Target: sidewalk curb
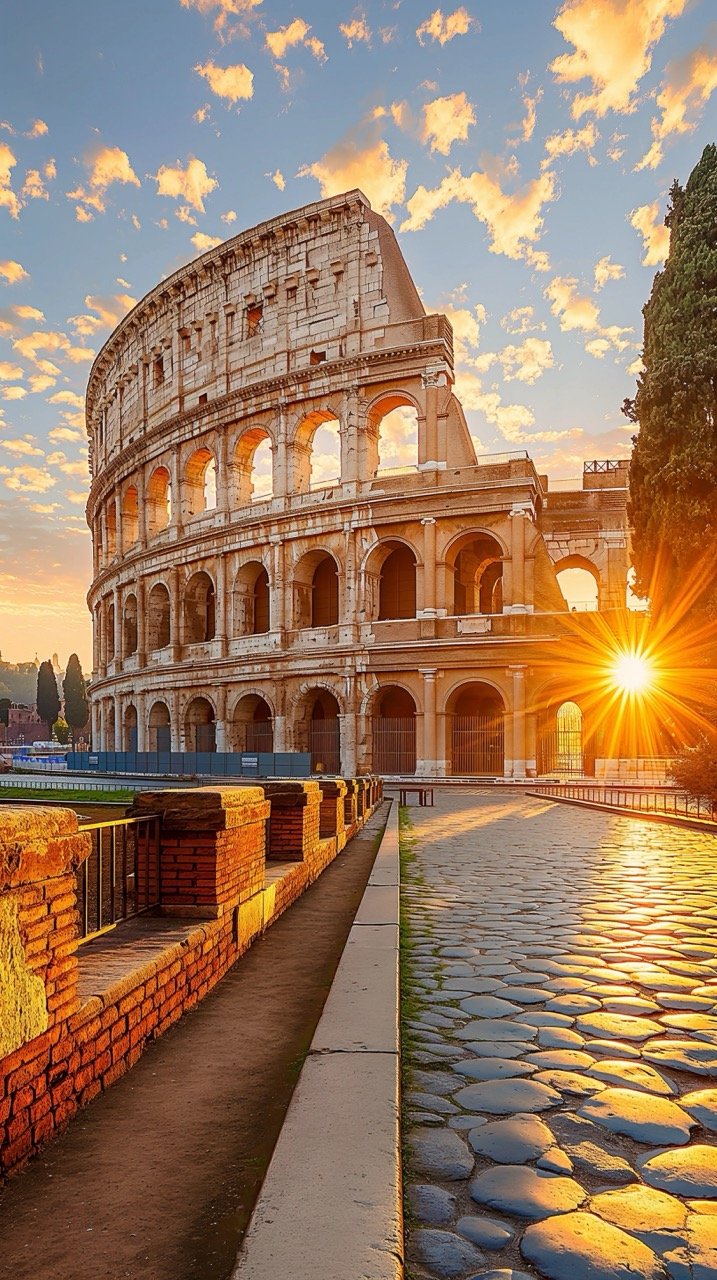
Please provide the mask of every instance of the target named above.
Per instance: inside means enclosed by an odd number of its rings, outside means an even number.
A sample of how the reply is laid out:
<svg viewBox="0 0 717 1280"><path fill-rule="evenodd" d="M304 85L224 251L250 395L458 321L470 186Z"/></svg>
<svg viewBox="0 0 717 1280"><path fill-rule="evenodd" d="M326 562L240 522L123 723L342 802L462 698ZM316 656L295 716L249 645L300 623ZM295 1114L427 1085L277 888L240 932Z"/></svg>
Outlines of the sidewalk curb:
<svg viewBox="0 0 717 1280"><path fill-rule="evenodd" d="M403 1275L403 1239L399 1121L400 1048L399 1043L399 882L398 806L393 802L376 860L298 1082L232 1276L231 1280L275 1280L282 1275L300 1280L400 1280Z"/></svg>

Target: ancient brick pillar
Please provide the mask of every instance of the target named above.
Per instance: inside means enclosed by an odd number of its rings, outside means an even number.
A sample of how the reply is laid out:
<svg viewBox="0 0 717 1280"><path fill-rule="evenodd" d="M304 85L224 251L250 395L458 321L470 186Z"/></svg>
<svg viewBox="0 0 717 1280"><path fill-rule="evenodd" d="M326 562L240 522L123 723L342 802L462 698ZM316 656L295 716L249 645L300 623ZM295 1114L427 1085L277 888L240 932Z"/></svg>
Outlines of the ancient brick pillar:
<svg viewBox="0 0 717 1280"><path fill-rule="evenodd" d="M345 799L347 792L347 783L341 778L320 778L319 785L321 794L319 834L321 838L337 837L340 849L346 844L345 818Z"/></svg>

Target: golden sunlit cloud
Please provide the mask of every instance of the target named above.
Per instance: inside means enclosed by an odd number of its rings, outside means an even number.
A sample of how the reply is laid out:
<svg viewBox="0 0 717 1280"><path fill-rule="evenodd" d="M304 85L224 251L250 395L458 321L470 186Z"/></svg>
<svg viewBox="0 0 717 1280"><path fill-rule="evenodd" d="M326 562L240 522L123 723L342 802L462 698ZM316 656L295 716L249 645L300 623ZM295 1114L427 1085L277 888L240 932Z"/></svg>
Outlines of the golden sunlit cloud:
<svg viewBox="0 0 717 1280"><path fill-rule="evenodd" d="M220 220L227 224L232 224L236 221L237 217L237 212L233 210L229 210L220 216Z"/></svg>
<svg viewBox="0 0 717 1280"><path fill-rule="evenodd" d="M40 199L49 200L49 195L43 179L38 169L28 169L25 178L21 192L21 197L23 200L34 199Z"/></svg>
<svg viewBox="0 0 717 1280"><path fill-rule="evenodd" d="M283 174L280 169L277 168L274 173L269 173L265 174L274 184L278 190L283 191L287 185Z"/></svg>
<svg viewBox="0 0 717 1280"><path fill-rule="evenodd" d="M19 284L20 280L29 280L29 274L20 263L6 257L5 261L0 263L0 279L4 280L5 284Z"/></svg>
<svg viewBox="0 0 717 1280"><path fill-rule="evenodd" d="M222 237L217 237L209 235L203 232L197 232L191 238L191 243L199 252L203 252L215 247L222 243Z"/></svg>
<svg viewBox="0 0 717 1280"><path fill-rule="evenodd" d="M598 162L592 154L592 149L601 138L594 123L590 121L583 128L575 130L570 129L550 135L545 142L546 159L542 163L544 167L549 166L557 156L570 156L582 151L587 153L588 163L594 166Z"/></svg>
<svg viewBox="0 0 717 1280"><path fill-rule="evenodd" d="M14 439L4 439L0 438L0 447L15 454L23 456L44 456L44 451L33 444L31 440L18 438Z"/></svg>
<svg viewBox="0 0 717 1280"><path fill-rule="evenodd" d="M532 385L547 370L553 368L555 364L552 348L550 341L529 336L521 345L510 345L497 352L488 352L472 361L478 372L484 372L497 362L501 367L503 376L506 381L518 380Z"/></svg>
<svg viewBox="0 0 717 1280"><path fill-rule="evenodd" d="M469 204L476 218L487 226L490 235L489 250L514 259L524 259L538 270L548 270L547 256L534 248L543 231L543 207L557 198L555 175L547 171L512 194L503 191L499 178L479 170L465 177L459 168L450 172L435 189L428 189L421 185L407 202L408 216L401 225L400 231L414 231L422 229L435 215L437 211L456 201Z"/></svg>
<svg viewBox="0 0 717 1280"><path fill-rule="evenodd" d="M393 221L392 206L403 203L408 162L404 160L394 160L385 141L378 137L372 128L354 130L332 148L318 162L300 167L297 177L314 177L320 184L322 197L327 197L360 187L369 199L374 209L389 221Z"/></svg>
<svg viewBox="0 0 717 1280"><path fill-rule="evenodd" d="M218 96L232 103L242 100L252 99L254 75L245 64L237 64L225 67L219 67L210 59L206 63L195 65L194 70L207 81L212 91Z"/></svg>
<svg viewBox="0 0 717 1280"><path fill-rule="evenodd" d="M689 0L565 0L554 20L554 25L574 51L560 55L549 66L558 83L573 85L584 79L592 80L593 92L576 94L570 107L575 120L588 111L602 118L608 111L630 113L636 108L635 95L640 82L650 69L653 49L663 35L668 21L680 17Z"/></svg>
<svg viewBox="0 0 717 1280"><path fill-rule="evenodd" d="M596 264L594 270L594 280L596 290L601 290L609 281L622 279L625 275L625 269L621 264L613 263L609 255L600 259Z"/></svg>
<svg viewBox="0 0 717 1280"><path fill-rule="evenodd" d="M370 46L372 34L367 22L366 15L363 13L348 22L339 24L339 29L347 41L348 47L352 48L354 43L365 43Z"/></svg>
<svg viewBox="0 0 717 1280"><path fill-rule="evenodd" d="M656 168L663 158L663 143L671 135L683 134L694 130L705 105L717 88L717 24L712 24L708 40L683 57L668 63L661 88L656 101L662 115L652 120L653 145L635 167L635 171Z"/></svg>
<svg viewBox="0 0 717 1280"><path fill-rule="evenodd" d="M194 8L204 15L215 14L213 25L222 42L237 36L247 37L250 31L247 19L262 5L262 0L179 0L183 8ZM235 17L237 22L230 22Z"/></svg>
<svg viewBox="0 0 717 1280"><path fill-rule="evenodd" d="M82 430L64 426L52 428L48 434L48 438L54 442L67 442L67 443L79 441L84 438L84 433Z"/></svg>
<svg viewBox="0 0 717 1280"><path fill-rule="evenodd" d="M157 182L157 194L177 199L181 198L199 212L205 213L204 198L219 186L217 180L209 176L204 161L190 155L185 169L178 162L176 166L161 166L157 173L151 177Z"/></svg>
<svg viewBox="0 0 717 1280"><path fill-rule="evenodd" d="M19 353L38 365L38 351L62 353L73 363L77 363L93 360L95 353L93 349L75 346L70 340L66 334L56 331L42 331L36 330L14 341L13 346Z"/></svg>
<svg viewBox="0 0 717 1280"><path fill-rule="evenodd" d="M268 30L265 34L265 45L275 59L282 60L288 48L299 46L306 47L318 61L325 62L327 57L323 43L315 37L310 35L311 27L302 18L295 18L289 25L272 32Z"/></svg>
<svg viewBox="0 0 717 1280"><path fill-rule="evenodd" d="M539 88L533 96L523 93L522 100L525 114L519 125L513 125L509 128L518 130L518 136L512 139L508 145L512 147L528 142L532 139L537 121L537 108L543 96L543 90ZM528 83L528 75L519 77L519 82L524 86Z"/></svg>
<svg viewBox="0 0 717 1280"><path fill-rule="evenodd" d="M643 237L644 256L642 260L642 266L657 266L662 264L666 258L669 251L670 241L670 230L664 225L664 221L660 222L661 210L659 202L655 201L651 204L638 207L629 216L629 222Z"/></svg>
<svg viewBox="0 0 717 1280"><path fill-rule="evenodd" d="M436 9L416 30L416 35L421 45L429 38L443 45L457 36L467 34L472 28L477 28L478 24L471 16L466 8L462 6L446 17L440 9Z"/></svg>
<svg viewBox="0 0 717 1280"><path fill-rule="evenodd" d="M0 473L7 488L18 493L45 493L56 484L56 478L50 475L44 470L29 464L24 464L11 469L0 465Z"/></svg>
<svg viewBox="0 0 717 1280"><path fill-rule="evenodd" d="M0 381L15 381L22 378L24 374L23 368L19 365L8 361L0 360Z"/></svg>
<svg viewBox="0 0 717 1280"><path fill-rule="evenodd" d="M86 313L68 318L67 322L72 328L75 334L82 337L91 336L103 329L114 328L129 310L135 306L137 300L129 294L121 294L110 296L87 295L84 300L86 306L92 314Z"/></svg>
<svg viewBox="0 0 717 1280"><path fill-rule="evenodd" d="M5 142L0 142L0 208L6 208L12 218L18 219L21 207L20 200L12 188L11 179L12 170L17 164L16 158L10 147Z"/></svg>
<svg viewBox="0 0 717 1280"><path fill-rule="evenodd" d="M475 107L468 101L465 91L436 99L424 105L421 138L422 142L429 142L431 151L447 155L455 141L466 141L469 128L476 123Z"/></svg>
<svg viewBox="0 0 717 1280"><path fill-rule="evenodd" d="M66 193L67 198L77 202L76 217L79 222L92 220L95 212L102 213L106 211L105 195L108 188L115 183L140 187L140 181L133 169L127 153L120 148L101 145L89 153L85 161L89 173L87 187L79 185L75 189Z"/></svg>
<svg viewBox="0 0 717 1280"><path fill-rule="evenodd" d="M28 394L27 388L16 385L10 385L1 389L0 394L4 400L11 401L17 401L25 398Z"/></svg>
<svg viewBox="0 0 717 1280"><path fill-rule="evenodd" d="M514 308L501 318L500 324L508 333L522 334L532 331L543 331L547 328L544 322L535 320L534 307L527 305Z"/></svg>
<svg viewBox="0 0 717 1280"><path fill-rule="evenodd" d="M605 343L619 351L625 349L629 344L629 340L625 335L633 333L630 327L604 326L601 321L599 309L591 297L578 293L578 281L573 277L554 277L543 292L551 304L551 312L559 321L562 332L580 331L595 334L600 343L587 344L586 350L592 347L589 353L594 355L607 349Z"/></svg>

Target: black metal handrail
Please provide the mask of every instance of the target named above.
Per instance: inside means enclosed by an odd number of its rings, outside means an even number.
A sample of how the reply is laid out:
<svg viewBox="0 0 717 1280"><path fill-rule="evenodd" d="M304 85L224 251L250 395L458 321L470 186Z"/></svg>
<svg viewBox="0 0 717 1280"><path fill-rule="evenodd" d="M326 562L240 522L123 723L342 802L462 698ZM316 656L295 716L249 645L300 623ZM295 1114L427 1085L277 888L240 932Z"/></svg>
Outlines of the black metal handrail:
<svg viewBox="0 0 717 1280"><path fill-rule="evenodd" d="M77 870L77 894L80 917L80 941L86 940L124 920L157 906L161 899L161 819L154 815L137 818L125 818L94 823L80 823L80 830L91 834L92 848L88 857Z"/></svg>
<svg viewBox="0 0 717 1280"><path fill-rule="evenodd" d="M620 808L630 812L654 813L697 819L705 821L717 821L717 807L710 799L689 796L683 792L667 789L653 790L632 786L621 787L572 784L538 784L530 790L540 795Z"/></svg>

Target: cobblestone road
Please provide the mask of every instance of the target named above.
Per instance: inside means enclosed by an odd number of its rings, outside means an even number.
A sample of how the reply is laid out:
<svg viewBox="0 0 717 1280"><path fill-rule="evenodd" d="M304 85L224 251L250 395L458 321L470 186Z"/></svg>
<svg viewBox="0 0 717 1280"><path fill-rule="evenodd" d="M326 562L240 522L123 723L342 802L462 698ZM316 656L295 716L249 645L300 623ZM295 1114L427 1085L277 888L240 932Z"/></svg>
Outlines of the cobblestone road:
<svg viewBox="0 0 717 1280"><path fill-rule="evenodd" d="M540 1276L563 1280L717 1280L717 839L707 834L515 796L503 791L437 793L436 809L412 809L418 878L403 888L414 935L417 1009L410 1022L416 1045L406 1140L410 1154L408 1255L410 1275L515 1280Z"/></svg>

